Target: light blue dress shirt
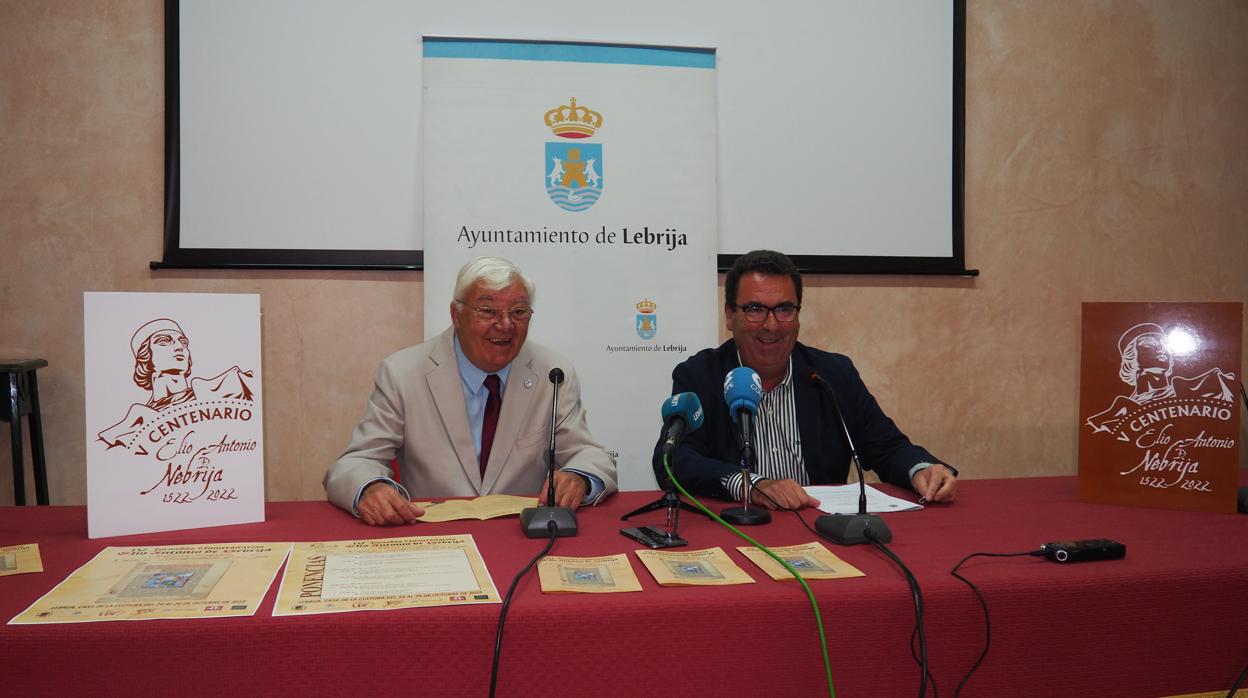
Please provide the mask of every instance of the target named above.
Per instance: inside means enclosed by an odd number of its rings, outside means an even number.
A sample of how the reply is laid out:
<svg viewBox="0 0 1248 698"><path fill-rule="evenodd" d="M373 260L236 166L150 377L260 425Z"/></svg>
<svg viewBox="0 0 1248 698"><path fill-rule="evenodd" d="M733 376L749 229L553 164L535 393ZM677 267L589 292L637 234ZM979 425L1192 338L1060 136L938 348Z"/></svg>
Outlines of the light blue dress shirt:
<svg viewBox="0 0 1248 698"><path fill-rule="evenodd" d="M467 409L467 415L474 446L474 452L480 457L485 408L488 400L489 392L483 382L489 374L476 366L464 355L457 336L453 340L454 349ZM500 380L500 400L505 395L510 369L509 365L496 373Z"/></svg>
<svg viewBox="0 0 1248 698"><path fill-rule="evenodd" d="M489 391L484 385L484 380L489 374L476 366L465 356L457 336L454 336L453 343L467 410L467 414L474 445L474 451L479 455L481 451L481 437L483 429L485 407L488 399ZM564 468L568 472L583 476L590 482L590 490L582 503L592 503L605 490L605 484L595 475L572 468ZM510 369L509 365L496 372L500 379L500 400L505 394Z"/></svg>

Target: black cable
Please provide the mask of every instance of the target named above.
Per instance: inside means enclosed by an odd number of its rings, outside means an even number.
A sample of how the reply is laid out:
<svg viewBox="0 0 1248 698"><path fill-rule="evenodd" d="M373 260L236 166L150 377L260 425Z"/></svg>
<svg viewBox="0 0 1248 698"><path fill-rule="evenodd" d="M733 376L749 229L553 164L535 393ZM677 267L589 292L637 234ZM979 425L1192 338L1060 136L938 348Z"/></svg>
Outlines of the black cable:
<svg viewBox="0 0 1248 698"><path fill-rule="evenodd" d="M909 646L912 657L916 664L922 667L922 663L914 642L918 636L919 628L917 623L912 631L912 634L909 642ZM933 698L939 698L939 694L935 679L929 672L926 675L928 680L931 685L932 689Z"/></svg>
<svg viewBox="0 0 1248 698"><path fill-rule="evenodd" d="M921 698L926 695L926 685L930 680L934 698L938 698L938 691L935 680L930 673L927 662L926 637L922 622L922 599L917 580L902 561L890 550L873 538L875 531L868 528L866 533L873 544L879 548L901 568L907 579L914 599L916 612L916 623L909 644L912 655L921 670L921 683L919 695ZM804 527L818 537L822 537L803 517L799 509L791 509L781 506L763 490L755 489L753 491L763 496L779 511L789 511L795 514ZM914 640L916 633L919 637L920 655L915 655Z"/></svg>
<svg viewBox="0 0 1248 698"><path fill-rule="evenodd" d="M1235 698L1235 694L1248 677L1248 666L1246 666L1232 685L1225 698Z"/></svg>
<svg viewBox="0 0 1248 698"><path fill-rule="evenodd" d="M1032 551L1009 553L996 553L978 552L968 555L958 562L951 570L952 575L969 586L974 593L982 609L984 620L985 637L984 646L979 656L955 689L954 698L958 698L962 689L984 660L989 650L991 637L989 611L984 597L979 589L968 579L956 572L965 562L975 557L1000 557L1043 556L1043 550L1032 550Z"/></svg>
<svg viewBox="0 0 1248 698"><path fill-rule="evenodd" d="M864 536L878 549L897 564L905 576L909 584L914 601L916 624L919 640L921 674L920 679L919 697L924 698L929 677L926 634L923 625L923 606L921 590L917 580L902 560L885 545L876 538L876 532L868 527L864 532Z"/></svg>
<svg viewBox="0 0 1248 698"><path fill-rule="evenodd" d="M490 686L489 694L491 698L495 696L497 681L500 655L505 622L508 609L515 590L522 577L543 557L552 549L555 539L555 535L558 525L554 520L549 520L547 526L550 533L550 537L545 547L515 576L505 597L501 608L493 655Z"/></svg>

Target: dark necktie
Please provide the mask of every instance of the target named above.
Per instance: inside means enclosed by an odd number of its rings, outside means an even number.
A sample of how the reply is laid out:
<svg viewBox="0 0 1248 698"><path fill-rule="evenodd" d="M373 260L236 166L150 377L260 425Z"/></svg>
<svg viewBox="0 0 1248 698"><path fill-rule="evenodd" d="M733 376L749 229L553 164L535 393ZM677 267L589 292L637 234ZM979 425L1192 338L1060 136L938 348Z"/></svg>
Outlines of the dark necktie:
<svg viewBox="0 0 1248 698"><path fill-rule="evenodd" d="M484 385L489 392L484 412L479 459L480 472L483 481L490 454L501 409L500 380L496 374L490 374L485 378Z"/></svg>

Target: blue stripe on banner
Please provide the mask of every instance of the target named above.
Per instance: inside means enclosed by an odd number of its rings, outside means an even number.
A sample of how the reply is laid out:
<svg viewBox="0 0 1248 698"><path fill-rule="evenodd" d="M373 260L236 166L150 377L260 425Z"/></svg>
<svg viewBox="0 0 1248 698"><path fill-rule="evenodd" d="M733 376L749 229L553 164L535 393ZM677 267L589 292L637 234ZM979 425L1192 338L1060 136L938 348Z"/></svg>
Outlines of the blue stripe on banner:
<svg viewBox="0 0 1248 698"><path fill-rule="evenodd" d="M647 65L713 69L715 65L715 53L713 49L666 47L647 47L623 45L465 39L438 37L423 37L423 57L428 58L463 58Z"/></svg>

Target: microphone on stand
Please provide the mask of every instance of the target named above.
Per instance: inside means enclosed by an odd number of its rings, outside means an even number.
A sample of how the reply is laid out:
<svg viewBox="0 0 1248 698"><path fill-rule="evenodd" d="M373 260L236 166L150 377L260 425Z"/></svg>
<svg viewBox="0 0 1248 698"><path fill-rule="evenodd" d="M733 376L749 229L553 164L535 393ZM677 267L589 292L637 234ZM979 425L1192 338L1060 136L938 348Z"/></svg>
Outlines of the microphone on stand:
<svg viewBox="0 0 1248 698"><path fill-rule="evenodd" d="M823 388L828 395L850 451L856 470L860 487L859 510L857 514L849 515L836 514L819 516L815 522L815 527L821 535L840 545L850 545L866 543L872 540L887 543L892 541L891 532L880 516L867 513L867 502L864 471L851 437L844 417L831 386L813 369L809 375L810 380Z"/></svg>
<svg viewBox="0 0 1248 698"><path fill-rule="evenodd" d="M578 527L575 512L572 508L555 506L555 487L554 482L556 439L557 413L559 387L564 378L564 371L557 367L550 371L549 378L553 386L547 482L548 489L547 506L522 509L520 516L522 529L526 536L532 538L569 537L576 535Z"/></svg>
<svg viewBox="0 0 1248 698"><path fill-rule="evenodd" d="M672 479L663 475L664 493L661 498L624 515L620 520L626 520L636 515L660 509L666 510L667 531L651 526L646 526L621 529L620 533L654 549L687 545L687 541L678 536L679 511L683 509L706 516L704 512L681 500L675 489ZM665 424L662 453L669 466L673 466L674 453L684 435L698 430L704 422L704 414L698 396L691 392L683 392L664 400L662 414Z"/></svg>
<svg viewBox="0 0 1248 698"><path fill-rule="evenodd" d="M755 420L763 391L761 380L755 371L747 367L737 367L726 375L724 385L724 398L733 421L737 425L743 483L742 490L742 506L724 509L721 513L722 519L737 525L756 525L770 522L771 514L764 508L750 505L753 486L749 472L754 468L756 456L754 440Z"/></svg>
<svg viewBox="0 0 1248 698"><path fill-rule="evenodd" d="M702 426L704 419L703 411L697 395L691 392L684 392L670 397L662 406L662 415L665 425L664 440L662 450L664 455L671 456L678 446L685 433L696 431Z"/></svg>

